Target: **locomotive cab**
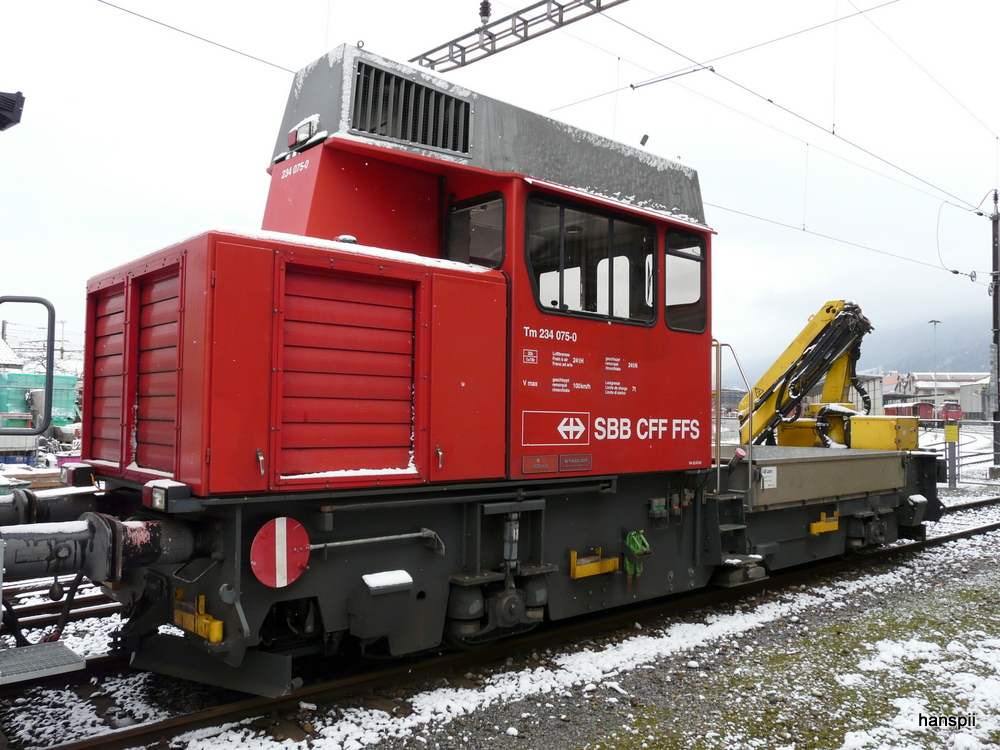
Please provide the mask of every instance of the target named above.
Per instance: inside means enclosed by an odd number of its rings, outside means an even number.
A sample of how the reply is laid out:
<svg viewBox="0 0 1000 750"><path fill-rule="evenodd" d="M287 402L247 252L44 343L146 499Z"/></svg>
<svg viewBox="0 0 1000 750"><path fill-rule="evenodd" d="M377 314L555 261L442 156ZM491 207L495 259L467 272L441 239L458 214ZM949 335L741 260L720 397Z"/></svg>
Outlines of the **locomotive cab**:
<svg viewBox="0 0 1000 750"><path fill-rule="evenodd" d="M420 257L452 260L500 271L505 282L508 308L502 332L487 333L483 326L484 309L473 300L456 302L454 316L471 321L468 329L456 332L460 359L483 359L477 375L504 371L503 393L492 396L489 406L510 422L504 447L488 451L495 458L507 453L502 469L470 465L464 478L559 476L614 472L678 470L709 466L710 372L711 335L708 327L710 231L695 221L601 197L598 184L588 192L529 175L497 171L422 154L389 138L365 143L342 133L275 163L264 229L330 239L349 233L362 244L403 249ZM434 443L430 464L453 465L455 447ZM460 416L453 427L463 445L485 436L486 428L466 429ZM664 388L664 374L676 369L681 361L687 378ZM631 150L617 146L602 153L607 162ZM448 391L454 395L470 384L460 377ZM469 347L497 350L493 358ZM687 210L700 215L700 199ZM667 182L655 171L646 180Z"/></svg>

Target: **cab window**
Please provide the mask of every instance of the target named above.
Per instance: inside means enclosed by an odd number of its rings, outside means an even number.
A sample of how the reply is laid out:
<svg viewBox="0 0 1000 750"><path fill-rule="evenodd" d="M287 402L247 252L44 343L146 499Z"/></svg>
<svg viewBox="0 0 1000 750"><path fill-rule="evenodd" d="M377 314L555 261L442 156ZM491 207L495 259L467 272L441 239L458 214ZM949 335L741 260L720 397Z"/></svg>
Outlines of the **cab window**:
<svg viewBox="0 0 1000 750"><path fill-rule="evenodd" d="M526 252L538 303L541 308L581 316L591 316L646 323L654 320L653 294L655 235L652 227L611 214L600 213L587 208L535 196L528 199Z"/></svg>
<svg viewBox="0 0 1000 750"><path fill-rule="evenodd" d="M672 330L697 333L705 332L707 324L707 309L705 247L703 237L681 232L668 232L666 236L666 250L664 266L665 308L665 321Z"/></svg>
<svg viewBox="0 0 1000 750"><path fill-rule="evenodd" d="M504 202L501 195L482 197L454 205L449 212L447 229L446 258L453 260L496 268L502 264L504 244Z"/></svg>

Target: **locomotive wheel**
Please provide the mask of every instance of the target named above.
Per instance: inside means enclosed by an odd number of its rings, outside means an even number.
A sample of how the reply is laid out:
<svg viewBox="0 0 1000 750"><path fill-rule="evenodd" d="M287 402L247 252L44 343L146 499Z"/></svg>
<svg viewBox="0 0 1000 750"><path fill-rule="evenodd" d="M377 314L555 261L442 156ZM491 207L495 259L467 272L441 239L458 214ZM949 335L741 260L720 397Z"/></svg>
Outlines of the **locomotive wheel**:
<svg viewBox="0 0 1000 750"><path fill-rule="evenodd" d="M496 632L492 631L488 634L476 637L475 640L462 638L446 632L443 639L443 643L450 648L455 650L472 652L485 649L495 644L502 639L503 635Z"/></svg>
<svg viewBox="0 0 1000 750"><path fill-rule="evenodd" d="M509 627L497 627L485 633L464 637L454 634L446 629L442 640L445 644L457 650L472 651L483 649L493 645L502 639L528 632L536 627L538 623L522 623Z"/></svg>

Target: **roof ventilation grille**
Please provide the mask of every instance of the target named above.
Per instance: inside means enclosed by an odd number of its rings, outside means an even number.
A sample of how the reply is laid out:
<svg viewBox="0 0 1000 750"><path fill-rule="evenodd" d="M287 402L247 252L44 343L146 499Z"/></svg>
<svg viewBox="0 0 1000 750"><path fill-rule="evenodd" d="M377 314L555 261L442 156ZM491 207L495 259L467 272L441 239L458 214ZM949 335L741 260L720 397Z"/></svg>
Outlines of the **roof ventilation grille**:
<svg viewBox="0 0 1000 750"><path fill-rule="evenodd" d="M467 155L470 151L470 133L471 103L358 60L353 88L351 128L355 131L414 145Z"/></svg>

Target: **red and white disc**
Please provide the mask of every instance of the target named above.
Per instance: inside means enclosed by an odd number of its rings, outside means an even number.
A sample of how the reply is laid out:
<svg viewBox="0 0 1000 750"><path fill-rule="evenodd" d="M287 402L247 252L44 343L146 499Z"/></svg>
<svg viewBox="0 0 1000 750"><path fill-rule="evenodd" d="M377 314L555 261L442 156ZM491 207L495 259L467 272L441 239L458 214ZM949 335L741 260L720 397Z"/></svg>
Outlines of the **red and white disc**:
<svg viewBox="0 0 1000 750"><path fill-rule="evenodd" d="M282 588L294 582L308 566L310 551L310 543L307 532L301 523L290 517L278 517L266 523L255 535L250 552L251 567L257 579L265 585L274 588Z"/></svg>

